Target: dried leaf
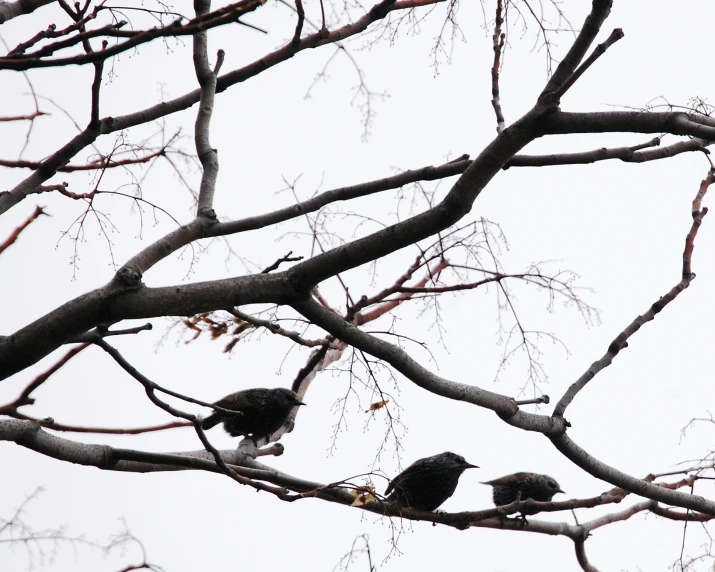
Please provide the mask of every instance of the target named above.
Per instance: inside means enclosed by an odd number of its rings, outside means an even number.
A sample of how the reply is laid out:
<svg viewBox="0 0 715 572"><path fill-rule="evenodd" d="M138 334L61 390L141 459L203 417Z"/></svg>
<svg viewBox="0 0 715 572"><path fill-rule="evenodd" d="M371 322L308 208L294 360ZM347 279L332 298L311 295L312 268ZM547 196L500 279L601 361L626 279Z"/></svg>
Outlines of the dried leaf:
<svg viewBox="0 0 715 572"><path fill-rule="evenodd" d="M211 333L211 339L214 340L218 338L227 333L228 329L227 324L212 323L209 328L209 330Z"/></svg>
<svg viewBox="0 0 715 572"><path fill-rule="evenodd" d="M249 323L249 322L242 321L238 323L238 325L233 329L232 334L234 335L238 335L243 332L254 327L254 325Z"/></svg>
<svg viewBox="0 0 715 572"><path fill-rule="evenodd" d="M225 353L229 353L238 342L240 338L234 338L226 345L223 351Z"/></svg>
<svg viewBox="0 0 715 572"><path fill-rule="evenodd" d="M189 339L185 341L185 345L193 341L198 338L202 331L199 327L197 327L193 321L186 319L182 321L186 327L191 330L195 330L195 334Z"/></svg>
<svg viewBox="0 0 715 572"><path fill-rule="evenodd" d="M356 498L350 506L362 506L373 500L376 500L375 489L373 486L361 486L354 489L349 492Z"/></svg>
<svg viewBox="0 0 715 572"><path fill-rule="evenodd" d="M386 406L389 402L389 400L384 400L372 404L371 403L370 408L365 412L376 411Z"/></svg>
<svg viewBox="0 0 715 572"><path fill-rule="evenodd" d="M200 316L200 320L212 326L216 326L221 324L211 319L208 314L203 314L201 315Z"/></svg>

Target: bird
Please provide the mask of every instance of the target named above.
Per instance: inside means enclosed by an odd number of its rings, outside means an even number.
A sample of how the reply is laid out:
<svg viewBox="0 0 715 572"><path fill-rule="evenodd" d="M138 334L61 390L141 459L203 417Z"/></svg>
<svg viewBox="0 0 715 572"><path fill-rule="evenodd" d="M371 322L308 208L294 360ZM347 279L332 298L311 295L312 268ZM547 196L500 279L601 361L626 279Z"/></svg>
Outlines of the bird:
<svg viewBox="0 0 715 572"><path fill-rule="evenodd" d="M445 452L440 454L420 459L413 463L391 480L385 492L389 500L402 507L428 511L432 511L436 509L452 496L457 486L459 478L466 469L479 467L469 463L461 456L451 452Z"/></svg>
<svg viewBox="0 0 715 572"><path fill-rule="evenodd" d="M518 501L530 499L541 502L550 502L555 494L564 493L557 481L548 475L526 472L519 472L482 483L493 487L493 501L496 506L503 506Z"/></svg>
<svg viewBox="0 0 715 572"><path fill-rule="evenodd" d="M251 437L254 441L263 437L268 437L279 429L285 422L294 407L305 405L292 390L283 388L256 388L235 392L217 401L213 405L234 411L236 413L227 413L216 410L202 421L202 428L207 430L222 422L226 432L233 437L242 436Z"/></svg>

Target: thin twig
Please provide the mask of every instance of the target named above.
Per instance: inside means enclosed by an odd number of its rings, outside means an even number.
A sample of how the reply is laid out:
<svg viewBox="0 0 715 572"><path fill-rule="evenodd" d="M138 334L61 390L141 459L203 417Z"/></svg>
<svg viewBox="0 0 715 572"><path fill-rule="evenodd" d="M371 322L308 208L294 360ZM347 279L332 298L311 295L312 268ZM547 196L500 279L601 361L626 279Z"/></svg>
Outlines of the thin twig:
<svg viewBox="0 0 715 572"><path fill-rule="evenodd" d="M85 343L70 350L52 366L44 372L36 376L31 383L26 386L18 397L12 402L4 406L0 406L0 415L10 415L22 406L28 405L32 405L36 400L30 396L33 392L75 356L91 344Z"/></svg>
<svg viewBox="0 0 715 572"><path fill-rule="evenodd" d="M590 66L606 52L609 47L624 37L624 33L622 29L618 28L613 30L608 39L604 42L596 47L592 53L553 94L554 101L558 101L565 93L581 76Z"/></svg>
<svg viewBox="0 0 715 572"><path fill-rule="evenodd" d="M225 310L237 318L253 325L253 326L265 328L274 334L283 336L301 345L308 347L325 346L331 348L335 347L333 343L326 339L314 340L305 339L296 332L282 328L277 323L262 319L243 312L236 307Z"/></svg>
<svg viewBox="0 0 715 572"><path fill-rule="evenodd" d="M11 234L0 246L0 254L12 245L18 238L23 231L33 222L42 215L50 216L42 209L44 208L36 205L35 211L19 226L14 230Z"/></svg>
<svg viewBox="0 0 715 572"><path fill-rule="evenodd" d="M703 218L708 212L707 207L701 209L702 200L708 188L715 180L715 171L711 171L701 183L692 205L692 214L693 222L685 240L685 246L682 257L682 277L679 283L652 305L649 310L635 319L612 341L604 355L590 366L586 372L570 386L556 405L553 415L557 417L563 417L565 410L575 397L600 371L609 366L620 351L628 347L628 339L632 336L644 325L648 322L654 320L657 315L682 292L686 289L695 278L695 274L691 271L691 261L695 239Z"/></svg>
<svg viewBox="0 0 715 572"><path fill-rule="evenodd" d="M292 251L289 251L289 253L282 257L278 259L272 264L261 271L261 274L267 274L278 268L283 262L287 262L298 261L303 260L303 256L292 257Z"/></svg>

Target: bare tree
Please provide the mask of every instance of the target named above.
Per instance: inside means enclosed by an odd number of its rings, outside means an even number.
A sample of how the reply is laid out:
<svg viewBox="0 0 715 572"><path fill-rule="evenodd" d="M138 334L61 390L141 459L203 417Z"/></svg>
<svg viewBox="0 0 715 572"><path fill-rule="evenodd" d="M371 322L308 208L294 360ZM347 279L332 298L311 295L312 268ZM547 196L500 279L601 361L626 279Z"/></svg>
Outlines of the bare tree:
<svg viewBox="0 0 715 572"><path fill-rule="evenodd" d="M92 79L80 88L89 94L84 127L41 160L22 159L35 127L55 104L33 91L34 112L2 111L2 123L30 125L26 134L17 138L18 158L0 161L8 172L22 172L17 184L0 192L0 216L46 192L80 204L83 210L64 235L75 244L75 264L89 224L94 223L115 262L111 198L131 201L140 220L146 211L173 219L177 227L117 263L110 282L68 301L0 339L0 379L14 377L56 352L55 364L33 378L15 399L1 406L0 438L54 459L114 471L143 473L182 470L213 472L289 503L311 497L395 519L425 521L460 529L489 528L565 536L571 540L581 569L595 571L585 552L586 541L593 530L646 512L675 522L704 523L715 517L715 502L694 493L695 481L712 477L712 455L679 471L637 476L606 464L575 443L569 433L568 409L583 389L627 347L630 339L688 288L695 277L692 260L697 234L708 210L701 203L715 178L707 147L715 140L715 124L704 101L680 108L595 112L562 112L560 102L591 67L609 65L600 59L625 34L619 29L602 32L613 2L594 0L587 18L572 27L557 4L540 6L558 17L557 30L577 29L560 62L555 59L551 28L532 3L497 0L489 21L494 51L490 99L496 116L496 136L472 159L466 155L437 166L425 166L300 198L294 181L285 184L296 200L295 205L240 219L226 220L217 212L219 156L210 139L218 93L228 92L305 51L323 49L354 57L345 42L357 36L373 43L429 18L442 19L434 49L435 61L449 52L449 40L459 34L456 0L384 0L372 5L279 3L293 21L286 43L241 67L224 72L225 51L208 47L212 31L224 28L262 34L246 17L269 9L262 0L246 0L213 8L209 0L194 0L194 13L186 16L164 7L113 7L103 2L70 5L62 1L0 2L0 24L7 29L29 12L51 24L6 51L0 62L4 76L49 68L92 70ZM292 389L309 400L315 378L330 367L349 377L351 393L363 384L370 397L369 412L385 416L385 442L398 448L404 432L394 386L410 382L438 397L493 411L508 426L545 436L557 451L587 473L612 485L599 496L555 502L518 501L503 507L457 513L427 512L397 507L380 494L378 451L372 473L326 483L278 471L256 458L284 453L278 440L299 421L294 414L279 432L259 443L244 439L236 450L218 450L206 437L199 417L176 403L216 407L151 379L111 342L114 336L141 336L159 317L176 317L175 325L195 338L207 335L224 340L227 353L239 344L260 343L262 331L284 337L311 354L295 376ZM535 286L552 302L565 301L589 322L596 312L580 294L574 274L540 264L509 272L502 266L499 252L504 239L498 224L469 215L482 192L503 169L590 164L614 159L634 163L660 161L694 151L708 158L701 185L692 191L691 225L685 233L680 275L659 299L642 301L647 309L616 335L604 353L596 352L593 364L558 397L551 413L532 412L525 406L550 404L539 359L539 340L558 341L550 333L529 329L521 318L515 289ZM412 304L433 315L438 332L451 326L440 319L439 306L444 295L488 289L496 294L503 322L503 366L520 354L529 365L524 387L532 396L522 399L443 377L413 358L413 348L427 348L420 336L401 329L396 322L380 330L370 329ZM70 360L81 360L84 349L95 345L141 385L149 401L175 418L170 422L139 428L92 427L30 415L37 389ZM189 247L199 251L206 240L255 233L290 220L306 221L309 250L251 266L240 276L154 287L143 280L159 262ZM120 116L103 116L103 88L120 56L145 57L145 43L164 41L168 48L181 39L192 42L194 73L198 87L178 97ZM510 122L502 107L499 81L509 24L534 26L552 71L529 111ZM205 448L168 454L68 440L60 432L122 434L163 431L181 427L192 427ZM176 204L158 204L144 197L136 167L168 163L187 189L194 208L190 220L174 213ZM592 133L650 134L642 144L545 155L522 154L525 147L541 137ZM371 217L337 210L337 205L398 188L397 202ZM379 95L368 88L362 70L355 64L360 82L356 90L365 133L369 133ZM162 120L196 105L192 151L187 151L182 133L170 131ZM38 205L30 217L5 238L0 251L23 248L23 232L48 211ZM633 500L627 507L570 523L570 515L626 501ZM368 289L352 285L354 268L382 285ZM456 178L443 195L425 188L424 182ZM106 190L108 177L123 177L132 190ZM532 514L564 512L563 523L532 518ZM348 236L341 219L355 216L357 236ZM190 185L192 167L202 171L198 190ZM411 262L403 266L392 256L408 250ZM684 569L696 562L681 556L678 566ZM674 143L660 145L664 136L674 136ZM341 565L351 562L355 544ZM79 156L92 149L85 163ZM336 302L335 287L344 299Z"/></svg>

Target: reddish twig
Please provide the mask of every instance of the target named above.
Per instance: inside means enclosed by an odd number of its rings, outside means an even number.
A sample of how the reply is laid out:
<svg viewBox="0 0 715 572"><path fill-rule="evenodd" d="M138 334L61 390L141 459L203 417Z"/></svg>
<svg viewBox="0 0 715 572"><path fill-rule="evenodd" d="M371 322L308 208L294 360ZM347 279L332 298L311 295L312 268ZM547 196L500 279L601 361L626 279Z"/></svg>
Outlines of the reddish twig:
<svg viewBox="0 0 715 572"><path fill-rule="evenodd" d="M0 407L0 414L7 415L16 412L17 408L22 406L34 404L35 400L30 397L31 393L41 385L76 355L90 345L89 343L84 343L70 350L52 366L49 369L35 377L31 383L27 385L20 395L11 403Z"/></svg>
<svg viewBox="0 0 715 572"><path fill-rule="evenodd" d="M26 121L32 121L38 117L44 115L48 115L48 113L37 110L31 114L12 116L8 116L0 117L0 122Z"/></svg>
<svg viewBox="0 0 715 572"><path fill-rule="evenodd" d="M70 164L64 166L57 169L57 172L74 172L79 171L102 170L131 165L142 164L146 163L158 157L166 157L170 147L180 135L178 131L160 148L144 156L124 159L113 159L112 156L125 154L125 150L117 153L115 148L109 155L103 156L84 165ZM38 169L43 163L38 161L14 160L6 160L0 159L0 167L17 168Z"/></svg>
<svg viewBox="0 0 715 572"><path fill-rule="evenodd" d="M43 210L43 207L37 206L35 210L28 219L15 229L11 234L0 246L0 254L15 243L21 233L33 222L42 215L50 216Z"/></svg>
<svg viewBox="0 0 715 572"><path fill-rule="evenodd" d="M553 416L562 417L567 407L590 380L602 370L610 365L619 352L629 346L627 340L638 331L643 325L652 320L671 302L683 291L687 288L696 277L691 268L691 261L695 239L703 218L708 212L707 206L701 209L702 200L709 187L715 180L715 171L711 170L701 184L692 205L692 214L693 222L685 240L685 247L683 252L682 277L679 283L652 305L647 312L639 316L620 333L610 344L607 351L598 361L594 362L584 374L569 387L555 407Z"/></svg>
<svg viewBox="0 0 715 572"><path fill-rule="evenodd" d="M58 423L52 418L40 419L17 412L13 413L2 413L13 418L32 421L37 423L41 426L56 431L82 433L107 434L134 435L161 431L175 428L192 427L191 423L183 421L176 421L154 426L141 427L135 428L111 428L69 425Z"/></svg>

